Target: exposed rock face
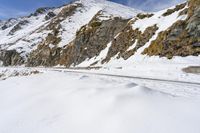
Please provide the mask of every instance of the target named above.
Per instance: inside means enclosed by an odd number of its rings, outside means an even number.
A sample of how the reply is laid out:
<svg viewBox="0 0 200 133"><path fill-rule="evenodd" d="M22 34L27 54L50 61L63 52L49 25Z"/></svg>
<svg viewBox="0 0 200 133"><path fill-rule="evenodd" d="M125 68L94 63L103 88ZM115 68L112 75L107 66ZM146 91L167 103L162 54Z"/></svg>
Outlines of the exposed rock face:
<svg viewBox="0 0 200 133"><path fill-rule="evenodd" d="M172 14L173 13L182 9L186 6L187 3L183 3L183 4L178 5L174 8L172 9L168 9L163 15L163 16L167 16Z"/></svg>
<svg viewBox="0 0 200 133"><path fill-rule="evenodd" d="M22 20L24 21L21 21L13 27L9 33L9 35L15 35L13 34L22 28L22 26L23 26L29 23L27 20Z"/></svg>
<svg viewBox="0 0 200 133"><path fill-rule="evenodd" d="M21 55L14 50L4 51L5 50L0 50L0 61L2 61L4 66L9 66L18 65L22 65L24 63L24 59L20 56Z"/></svg>
<svg viewBox="0 0 200 133"><path fill-rule="evenodd" d="M196 8L196 11L195 9L192 15L188 20L187 23L187 27L186 27L191 36L198 37L200 37L200 4L199 7Z"/></svg>
<svg viewBox="0 0 200 133"><path fill-rule="evenodd" d="M45 16L45 20L48 20L56 16L57 15L53 12L50 12Z"/></svg>
<svg viewBox="0 0 200 133"><path fill-rule="evenodd" d="M179 21L173 24L168 30L161 32L158 36L156 40L151 43L150 47L146 48L143 54L146 54L151 56L156 55L158 55L162 57L167 57L170 59L174 56L180 56L184 57L189 55L198 56L200 53L200 49L199 45L200 41L200 0L192 0L189 2L189 6L188 17L186 20Z"/></svg>
<svg viewBox="0 0 200 133"><path fill-rule="evenodd" d="M17 21L16 19L11 19L13 18L10 19L4 23L4 25L0 28L3 30L5 30L10 27L14 25Z"/></svg>
<svg viewBox="0 0 200 133"><path fill-rule="evenodd" d="M49 46L45 45L40 45L38 48L38 49L31 53L28 59L27 64L29 66L54 66L59 64L60 56L61 48L55 48L51 49Z"/></svg>
<svg viewBox="0 0 200 133"><path fill-rule="evenodd" d="M62 49L55 46L54 48L50 48L46 45L40 45L40 47L31 54L27 64L30 66L37 66L41 65L46 66L65 65L65 66L76 65L88 58L91 58L98 55L102 50L106 48L107 44L124 28L129 20L125 20L120 18L115 18L107 20L100 21L98 18L100 14L101 13L97 13L97 15L93 18L89 24L82 27L77 33L76 37L72 42ZM53 35L52 38L54 37Z"/></svg>
<svg viewBox="0 0 200 133"><path fill-rule="evenodd" d="M150 13L143 14L145 13L139 13L137 16L137 18L141 19L148 18L152 17L154 14L148 14Z"/></svg>
<svg viewBox="0 0 200 133"><path fill-rule="evenodd" d="M74 65L78 64L85 60L85 59L95 57L93 56L98 56L101 51L106 48L108 43L113 40L116 35L124 28L129 20L124 20L120 18L115 18L108 20L107 20L100 22L95 18L90 22L90 24L82 28L81 27L81 31L77 33L77 36L73 43L73 44L75 48L75 53L76 53L74 62L77 62Z"/></svg>
<svg viewBox="0 0 200 133"><path fill-rule="evenodd" d="M121 33L112 41L112 44L109 50L106 58L102 63L108 62L111 58L112 57L118 54L118 57L116 58L120 58L121 57L126 60L127 59L133 55L136 51L147 43L152 37L158 29L159 28L155 25L151 27L148 27L143 33L137 29L133 30L131 24L131 22L129 22L125 29L123 29ZM134 44L135 42L135 47L129 50L128 49L130 46Z"/></svg>
<svg viewBox="0 0 200 133"><path fill-rule="evenodd" d="M46 7L41 7L43 8L39 8L32 14L29 16L37 16L44 13L50 9L52 8Z"/></svg>
<svg viewBox="0 0 200 133"><path fill-rule="evenodd" d="M62 48L57 47L57 45L61 40L61 39L58 34L59 34L61 26L61 24L60 23L68 17L72 15L73 15L77 8L83 6L80 4L72 4L72 5L64 7L61 11L57 16L52 15L51 17L54 17L50 24L49 24L45 27L47 30L51 30L51 31L42 43L38 45L38 48L32 52L30 54L27 61L27 65L30 66L54 66L59 64L60 56L60 55ZM46 15L45 19L47 17ZM47 15L49 15L48 13Z"/></svg>

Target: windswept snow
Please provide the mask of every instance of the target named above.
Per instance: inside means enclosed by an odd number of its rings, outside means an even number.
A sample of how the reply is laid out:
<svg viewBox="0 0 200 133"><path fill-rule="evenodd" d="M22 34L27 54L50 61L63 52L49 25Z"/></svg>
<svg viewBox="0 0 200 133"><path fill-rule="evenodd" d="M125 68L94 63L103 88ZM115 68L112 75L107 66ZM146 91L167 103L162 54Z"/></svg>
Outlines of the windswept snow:
<svg viewBox="0 0 200 133"><path fill-rule="evenodd" d="M133 24L133 28L135 29L139 28L140 31L144 32L146 28L150 27L156 24L157 25L159 29L158 28L158 32L165 31L167 29L173 24L179 20L185 20L187 17L187 15L183 15L179 16L179 13L186 8L188 7L185 7L185 8L179 11L177 11L173 13L170 15L166 16L162 16L168 9L163 10L155 13L154 14L152 17L138 20Z"/></svg>
<svg viewBox="0 0 200 133"><path fill-rule="evenodd" d="M78 133L82 132L86 133L131 133L135 132L140 133L180 133L199 133L200 129L199 125L200 119L200 97L198 88L193 96L189 97L191 86L185 87L185 95L178 91L181 87L177 84L165 84L159 87L158 86L150 87L150 85L146 85L140 81L120 78L114 78L102 76L94 76L83 74L79 74L59 72L47 71L43 69L43 73L24 77L13 77L0 81L0 133L64 133ZM152 85L157 83L151 83Z"/></svg>

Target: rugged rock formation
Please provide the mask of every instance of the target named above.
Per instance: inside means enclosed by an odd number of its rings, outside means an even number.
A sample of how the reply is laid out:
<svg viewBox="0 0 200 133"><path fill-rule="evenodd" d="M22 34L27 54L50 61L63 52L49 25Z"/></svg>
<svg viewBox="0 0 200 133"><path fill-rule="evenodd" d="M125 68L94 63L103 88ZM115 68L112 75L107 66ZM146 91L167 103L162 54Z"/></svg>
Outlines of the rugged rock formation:
<svg viewBox="0 0 200 133"><path fill-rule="evenodd" d="M163 16L167 16L172 14L173 13L182 9L188 4L186 3L182 3L184 4L176 5L175 8L171 9L168 9L164 14L163 12Z"/></svg>
<svg viewBox="0 0 200 133"><path fill-rule="evenodd" d="M148 18L152 17L154 14L150 13L152 14L146 13L139 13L137 16L137 18L141 19Z"/></svg>
<svg viewBox="0 0 200 133"><path fill-rule="evenodd" d="M134 31L131 25L131 22L129 22L125 29L121 30L123 31L119 33L119 34L112 42L112 44L108 52L107 57L101 62L103 63L107 62L113 57L118 54L118 57L116 58L120 58L121 57L126 60L127 59L133 55L136 51L147 43L152 37L158 29L159 28L155 25L151 27L148 27L143 33L137 29L135 30ZM128 50L129 47L135 44L135 48L134 46L133 48Z"/></svg>
<svg viewBox="0 0 200 133"><path fill-rule="evenodd" d="M108 43L112 40L113 40L116 35L124 28L129 20L125 20L120 18L115 18L107 20L102 21L98 20L98 19L97 15L89 24L81 28L80 32L77 33L77 36L72 45L74 45L75 49L74 53L76 54L75 57L74 62L76 63L74 65L78 64L85 60L85 59L95 57L93 56L98 56L101 51L106 48Z"/></svg>
<svg viewBox="0 0 200 133"><path fill-rule="evenodd" d="M14 50L5 50L7 51L3 50L0 50L0 59L3 63L4 66L8 66L12 65L10 66L17 65L22 65L24 63L24 59L21 57L19 53L18 53Z"/></svg>
<svg viewBox="0 0 200 133"><path fill-rule="evenodd" d="M18 20L12 18L3 23L3 26L0 28L3 30L5 30L10 27L14 25L17 21Z"/></svg>
<svg viewBox="0 0 200 133"><path fill-rule="evenodd" d="M112 19L104 20L102 21L98 19L101 15L100 11L99 13L95 14L97 15L90 21L90 23L84 26L78 31L77 32L76 37L70 44L63 48L55 47L51 48L44 44L39 46L34 52L32 52L28 61L28 65L31 66L37 66L41 65L45 66L66 65L64 66L76 65L88 58L91 58L98 55L107 45L126 25L129 20L122 19L117 17ZM47 44L48 43L56 44L56 42L51 42L58 39L54 39L55 35L51 35L50 39L46 40Z"/></svg>
<svg viewBox="0 0 200 133"><path fill-rule="evenodd" d="M45 16L45 20L48 20L56 16L57 15L53 12L50 12Z"/></svg>
<svg viewBox="0 0 200 133"><path fill-rule="evenodd" d="M38 15L46 13L49 9L52 9L48 7L41 7L43 8L38 8L34 13L29 16L29 17L32 16L38 16Z"/></svg>
<svg viewBox="0 0 200 133"><path fill-rule="evenodd" d="M9 35L14 35L14 33L21 29L22 29L23 26L29 23L27 20L22 20L24 21L21 21L14 26L9 33Z"/></svg>
<svg viewBox="0 0 200 133"><path fill-rule="evenodd" d="M150 47L146 48L143 54L146 54L151 56L156 55L158 55L162 57L167 57L170 59L174 56L180 56L184 57L189 55L198 56L200 53L200 49L199 45L200 41L200 0L190 0L189 5L188 17L186 20L182 20L175 23L167 30L162 32L158 35L157 39L151 43Z"/></svg>

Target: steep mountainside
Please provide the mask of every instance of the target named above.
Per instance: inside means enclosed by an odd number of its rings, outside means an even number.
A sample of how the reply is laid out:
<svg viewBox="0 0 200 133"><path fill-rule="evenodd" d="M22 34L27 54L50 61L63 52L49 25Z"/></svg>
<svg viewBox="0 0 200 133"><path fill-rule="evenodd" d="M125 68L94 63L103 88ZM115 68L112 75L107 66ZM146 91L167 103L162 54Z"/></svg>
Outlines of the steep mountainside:
<svg viewBox="0 0 200 133"><path fill-rule="evenodd" d="M0 59L3 65L7 66L12 65L43 66L65 66L70 67L74 66L79 67L98 67L110 63L114 60L119 59L124 61L129 60L136 61L138 58L152 56L167 57L169 60L175 56L187 57L185 56L199 56L200 52L200 0L191 0L188 2L154 13L146 13L108 1L85 0L81 0L58 8L41 8L29 16L0 22Z"/></svg>

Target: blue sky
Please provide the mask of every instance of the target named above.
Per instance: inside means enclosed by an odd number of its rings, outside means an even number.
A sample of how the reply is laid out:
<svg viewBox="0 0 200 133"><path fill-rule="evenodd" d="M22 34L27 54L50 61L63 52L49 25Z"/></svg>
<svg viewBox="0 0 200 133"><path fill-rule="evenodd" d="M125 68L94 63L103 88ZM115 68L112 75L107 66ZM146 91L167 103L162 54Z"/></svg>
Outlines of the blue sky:
<svg viewBox="0 0 200 133"><path fill-rule="evenodd" d="M0 19L5 19L18 16L22 16L27 15L34 11L36 9L40 7L46 7L59 6L69 2L71 0L0 0ZM174 5L183 1L186 1L184 0L109 0L112 1L133 7L139 9L147 11L154 11L163 9L170 6Z"/></svg>

